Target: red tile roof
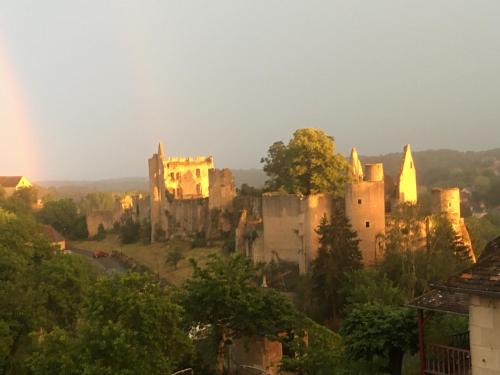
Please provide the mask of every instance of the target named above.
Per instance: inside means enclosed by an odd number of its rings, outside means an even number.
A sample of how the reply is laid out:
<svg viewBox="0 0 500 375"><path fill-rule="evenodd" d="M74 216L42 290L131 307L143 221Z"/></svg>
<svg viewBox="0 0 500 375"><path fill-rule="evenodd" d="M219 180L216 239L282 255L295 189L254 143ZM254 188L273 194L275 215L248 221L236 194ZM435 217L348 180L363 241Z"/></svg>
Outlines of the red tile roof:
<svg viewBox="0 0 500 375"><path fill-rule="evenodd" d="M50 242L54 243L63 241L65 240L63 236L58 232L50 225L44 225L43 227L43 231L45 235L46 235Z"/></svg>
<svg viewBox="0 0 500 375"><path fill-rule="evenodd" d="M0 186L4 187L5 188L16 188L23 176L0 176Z"/></svg>

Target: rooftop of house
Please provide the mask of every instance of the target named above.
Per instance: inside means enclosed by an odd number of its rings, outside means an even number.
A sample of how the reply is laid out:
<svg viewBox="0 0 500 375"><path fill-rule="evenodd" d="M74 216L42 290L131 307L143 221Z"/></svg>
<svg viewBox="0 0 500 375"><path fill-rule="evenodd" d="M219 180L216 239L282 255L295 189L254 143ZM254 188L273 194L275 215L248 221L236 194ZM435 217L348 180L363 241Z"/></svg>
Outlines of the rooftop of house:
<svg viewBox="0 0 500 375"><path fill-rule="evenodd" d="M0 176L0 186L4 187L5 188L16 188L23 176Z"/></svg>
<svg viewBox="0 0 500 375"><path fill-rule="evenodd" d="M44 225L43 228L43 232L47 237L51 243L54 243L64 241L65 239L57 230L50 225Z"/></svg>
<svg viewBox="0 0 500 375"><path fill-rule="evenodd" d="M468 295L463 293L452 292L445 290L434 289L416 298L407 305L410 307L425 310L443 312L464 315L468 315Z"/></svg>
<svg viewBox="0 0 500 375"><path fill-rule="evenodd" d="M469 298L469 294L495 297L500 298L500 236L487 244L478 260L475 264L459 274L450 278L445 282L440 284L434 285L432 290L414 299L408 306L419 309L468 315Z"/></svg>
<svg viewBox="0 0 500 375"><path fill-rule="evenodd" d="M477 262L472 266L458 275L452 277L439 287L445 289L470 294L485 295L495 297L500 297L500 236L489 242L486 246Z"/></svg>

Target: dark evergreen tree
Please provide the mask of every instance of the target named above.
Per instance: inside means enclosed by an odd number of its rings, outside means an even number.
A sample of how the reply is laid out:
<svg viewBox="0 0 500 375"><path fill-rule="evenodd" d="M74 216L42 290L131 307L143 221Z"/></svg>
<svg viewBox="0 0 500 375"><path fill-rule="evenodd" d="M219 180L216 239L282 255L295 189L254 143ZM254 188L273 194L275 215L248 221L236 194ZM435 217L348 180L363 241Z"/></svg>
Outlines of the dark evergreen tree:
<svg viewBox="0 0 500 375"><path fill-rule="evenodd" d="M343 290L348 280L348 275L353 272L362 268L362 256L359 246L359 240L355 231L353 231L343 209L336 207L330 221L324 216L320 224L316 231L320 237L319 242L318 255L312 265L312 291L313 297L316 301L322 319L337 321L345 302L345 293Z"/></svg>

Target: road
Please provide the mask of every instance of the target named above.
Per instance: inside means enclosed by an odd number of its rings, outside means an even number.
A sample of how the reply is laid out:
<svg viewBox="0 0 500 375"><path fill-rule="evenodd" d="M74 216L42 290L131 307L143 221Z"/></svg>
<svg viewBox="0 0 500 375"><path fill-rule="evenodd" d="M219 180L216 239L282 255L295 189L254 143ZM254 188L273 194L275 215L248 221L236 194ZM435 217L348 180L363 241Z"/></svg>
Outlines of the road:
<svg viewBox="0 0 500 375"><path fill-rule="evenodd" d="M89 258L91 263L98 268L100 268L109 274L116 272L122 273L128 270L116 259L110 256L106 257L98 258L92 258L92 251L79 248L71 247L70 249L73 253L81 255Z"/></svg>

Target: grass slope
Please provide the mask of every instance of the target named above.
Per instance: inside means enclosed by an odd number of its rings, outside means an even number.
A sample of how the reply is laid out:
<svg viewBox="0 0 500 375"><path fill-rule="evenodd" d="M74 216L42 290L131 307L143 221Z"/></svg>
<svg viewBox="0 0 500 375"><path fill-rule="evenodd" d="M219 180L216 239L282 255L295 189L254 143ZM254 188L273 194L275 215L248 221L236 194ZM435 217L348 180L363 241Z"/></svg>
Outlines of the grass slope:
<svg viewBox="0 0 500 375"><path fill-rule="evenodd" d="M193 259L203 265L211 254L221 254L221 247L201 248L191 248L190 242L179 240L173 240L163 243L148 244L138 243L125 245L121 244L117 236L109 234L103 241L76 241L71 244L77 247L93 251L98 250L110 253L114 250L119 251L134 259L139 263L143 264L159 275L164 278L170 283L174 285L180 285L191 276L192 270L189 259ZM177 248L180 248L183 255L176 268L166 263L167 254Z"/></svg>

